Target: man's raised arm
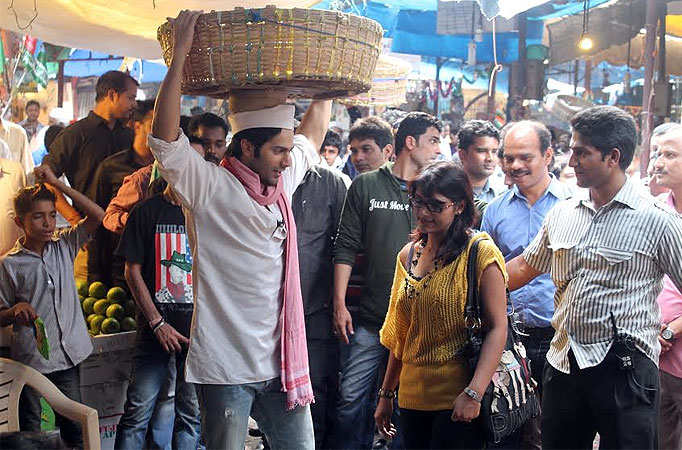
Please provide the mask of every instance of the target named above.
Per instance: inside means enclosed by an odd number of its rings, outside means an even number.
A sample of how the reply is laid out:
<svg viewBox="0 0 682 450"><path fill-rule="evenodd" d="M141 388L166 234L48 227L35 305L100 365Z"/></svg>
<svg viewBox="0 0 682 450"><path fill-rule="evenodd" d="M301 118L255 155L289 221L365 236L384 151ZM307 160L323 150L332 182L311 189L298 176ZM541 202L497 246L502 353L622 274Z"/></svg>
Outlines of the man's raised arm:
<svg viewBox="0 0 682 450"><path fill-rule="evenodd" d="M305 113L297 130L297 133L305 136L315 148L319 150L324 140L330 122L332 101L330 100L313 100Z"/></svg>
<svg viewBox="0 0 682 450"><path fill-rule="evenodd" d="M155 106L152 128L152 136L167 142L172 142L178 139L178 130L180 123L180 105L182 73L185 61L192 44L195 24L199 16L204 11L193 11L183 10L176 19L168 19L173 27L173 53L170 66L166 75L160 86Z"/></svg>

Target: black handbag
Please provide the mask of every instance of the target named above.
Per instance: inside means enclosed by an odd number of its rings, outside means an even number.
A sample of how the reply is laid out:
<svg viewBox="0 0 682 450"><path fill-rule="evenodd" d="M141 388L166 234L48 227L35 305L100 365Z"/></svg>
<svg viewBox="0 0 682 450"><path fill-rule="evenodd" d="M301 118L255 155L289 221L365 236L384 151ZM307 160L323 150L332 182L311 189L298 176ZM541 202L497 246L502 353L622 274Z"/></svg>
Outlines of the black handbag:
<svg viewBox="0 0 682 450"><path fill-rule="evenodd" d="M531 375L530 361L527 357L525 349L519 338L519 332L515 326L512 314L508 314L508 329L506 345L495 373L482 398L480 415L484 425L487 441L498 444L531 419L536 418L540 415L540 404L536 388L537 384ZM479 244L482 239L477 239L472 243L467 265L467 303L465 309L465 323L467 331L467 342L457 355L467 359L472 375L476 368L485 336L481 320L482 314L478 289L476 264ZM510 304L508 291L506 303Z"/></svg>

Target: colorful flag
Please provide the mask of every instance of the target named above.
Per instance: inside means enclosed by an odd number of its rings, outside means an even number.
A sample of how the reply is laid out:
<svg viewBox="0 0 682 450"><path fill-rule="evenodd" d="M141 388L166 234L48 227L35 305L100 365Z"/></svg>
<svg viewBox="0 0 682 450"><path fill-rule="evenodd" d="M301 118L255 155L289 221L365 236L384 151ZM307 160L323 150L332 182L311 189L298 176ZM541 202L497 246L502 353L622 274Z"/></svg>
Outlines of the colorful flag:
<svg viewBox="0 0 682 450"><path fill-rule="evenodd" d="M47 88L47 81L48 79L47 70L44 64L33 56L26 47L22 47L21 54L21 60L25 69L32 75L37 84L41 85L43 88Z"/></svg>
<svg viewBox="0 0 682 450"><path fill-rule="evenodd" d="M4 49L3 46L3 41L0 37L0 74L4 74L5 58Z"/></svg>

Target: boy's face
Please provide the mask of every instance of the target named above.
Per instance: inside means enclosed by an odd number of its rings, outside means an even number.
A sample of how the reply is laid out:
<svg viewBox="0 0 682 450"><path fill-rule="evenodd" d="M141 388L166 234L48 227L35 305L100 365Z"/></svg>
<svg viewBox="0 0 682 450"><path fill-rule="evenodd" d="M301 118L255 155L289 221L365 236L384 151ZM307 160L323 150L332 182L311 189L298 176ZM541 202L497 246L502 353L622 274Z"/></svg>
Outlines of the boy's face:
<svg viewBox="0 0 682 450"><path fill-rule="evenodd" d="M27 238L39 242L47 242L52 239L56 226L56 210L54 202L47 200L40 200L33 203L32 211L21 217L15 218L16 224L23 229Z"/></svg>

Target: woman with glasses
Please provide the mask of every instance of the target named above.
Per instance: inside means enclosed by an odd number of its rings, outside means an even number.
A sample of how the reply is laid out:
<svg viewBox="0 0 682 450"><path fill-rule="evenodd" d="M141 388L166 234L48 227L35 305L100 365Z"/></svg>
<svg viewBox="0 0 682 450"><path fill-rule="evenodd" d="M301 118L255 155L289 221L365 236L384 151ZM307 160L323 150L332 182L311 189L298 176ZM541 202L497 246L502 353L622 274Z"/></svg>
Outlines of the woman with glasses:
<svg viewBox="0 0 682 450"><path fill-rule="evenodd" d="M396 429L390 422L393 405L391 399L397 395L401 413L400 422L406 448L483 448L485 439L479 417L481 399L500 359L506 340L506 276L504 258L487 234L473 234L471 227L476 215L471 187L466 175L459 165L452 162L439 161L428 166L410 186L410 201L418 223L412 239L398 254L388 313L380 333L381 343L391 351L375 414L376 425L381 432L392 438ZM475 239L485 239L479 243L476 265L486 335L475 372L470 374L467 360L456 355L467 339L464 316L467 297L467 263L470 246Z"/></svg>

